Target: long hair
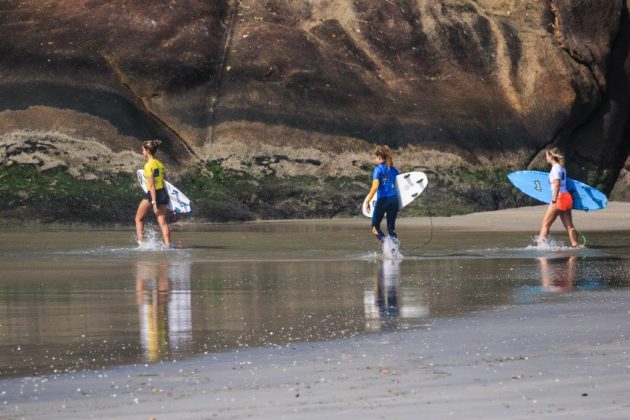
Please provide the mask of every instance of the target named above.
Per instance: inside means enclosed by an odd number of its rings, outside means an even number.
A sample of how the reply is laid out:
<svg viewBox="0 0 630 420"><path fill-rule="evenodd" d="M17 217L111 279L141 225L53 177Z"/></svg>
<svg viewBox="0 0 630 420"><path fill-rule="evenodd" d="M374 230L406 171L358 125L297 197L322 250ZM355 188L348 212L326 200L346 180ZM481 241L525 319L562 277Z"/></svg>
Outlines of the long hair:
<svg viewBox="0 0 630 420"><path fill-rule="evenodd" d="M546 154L555 160L561 165L564 167L565 165L565 159L564 155L562 155L558 147L553 147L553 148L546 150Z"/></svg>
<svg viewBox="0 0 630 420"><path fill-rule="evenodd" d="M393 160L392 151L388 146L384 145L380 146L378 146L375 150L374 154L384 160L387 166L391 168L393 165Z"/></svg>
<svg viewBox="0 0 630 420"><path fill-rule="evenodd" d="M151 155L155 155L158 149L162 142L159 140L147 140L149 141L145 141L142 143L142 147L148 151Z"/></svg>

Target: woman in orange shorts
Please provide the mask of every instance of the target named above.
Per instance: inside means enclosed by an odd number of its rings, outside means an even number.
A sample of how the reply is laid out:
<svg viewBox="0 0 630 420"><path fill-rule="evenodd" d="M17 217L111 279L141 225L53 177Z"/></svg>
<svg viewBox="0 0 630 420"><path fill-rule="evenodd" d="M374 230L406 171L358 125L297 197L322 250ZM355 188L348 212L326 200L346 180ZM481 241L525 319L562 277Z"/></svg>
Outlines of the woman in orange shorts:
<svg viewBox="0 0 630 420"><path fill-rule="evenodd" d="M551 186L552 194L552 200L544 216L540 232L540 240L545 240L549 234L549 229L558 216L559 216L569 236L571 242L571 246L578 247L577 232L572 221L572 215L571 210L573 206L573 200L571 195L566 186L566 170L564 166L565 162L564 156L560 152L557 147L545 151L546 160L552 167L549 176L549 182Z"/></svg>

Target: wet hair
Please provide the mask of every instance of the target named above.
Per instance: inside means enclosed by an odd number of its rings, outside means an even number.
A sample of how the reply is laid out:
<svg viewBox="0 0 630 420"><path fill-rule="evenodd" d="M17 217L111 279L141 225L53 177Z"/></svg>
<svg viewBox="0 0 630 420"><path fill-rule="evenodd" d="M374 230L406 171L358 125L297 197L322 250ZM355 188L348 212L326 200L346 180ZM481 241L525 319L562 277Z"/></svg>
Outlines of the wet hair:
<svg viewBox="0 0 630 420"><path fill-rule="evenodd" d="M392 151L388 146L384 145L377 147L374 152L375 156L382 158L385 162L387 166L391 168L393 166L393 162Z"/></svg>
<svg viewBox="0 0 630 420"><path fill-rule="evenodd" d="M151 155L155 155L158 149L158 148L162 142L159 140L147 140L149 141L145 141L142 143L142 147L148 151Z"/></svg>
<svg viewBox="0 0 630 420"><path fill-rule="evenodd" d="M546 150L546 154L558 162L560 165L565 166L565 159L564 155L562 155L558 147L554 147Z"/></svg>

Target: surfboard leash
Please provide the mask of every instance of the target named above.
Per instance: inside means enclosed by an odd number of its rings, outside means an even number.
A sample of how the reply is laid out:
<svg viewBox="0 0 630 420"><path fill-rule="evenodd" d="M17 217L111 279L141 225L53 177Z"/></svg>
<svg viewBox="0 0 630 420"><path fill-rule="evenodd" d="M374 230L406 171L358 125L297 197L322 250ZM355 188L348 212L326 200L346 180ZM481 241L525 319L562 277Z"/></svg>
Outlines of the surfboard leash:
<svg viewBox="0 0 630 420"><path fill-rule="evenodd" d="M584 242L580 243L581 246L586 247L587 241L586 237L579 231L576 228L577 234L578 232L579 238Z"/></svg>
<svg viewBox="0 0 630 420"><path fill-rule="evenodd" d="M408 256L414 251L418 249L422 248L428 244L432 241L433 233L433 226L432 217L429 204L427 199L426 203L427 212L429 216L430 222L430 230L429 239L426 241L421 245L411 249L402 252L403 256Z"/></svg>

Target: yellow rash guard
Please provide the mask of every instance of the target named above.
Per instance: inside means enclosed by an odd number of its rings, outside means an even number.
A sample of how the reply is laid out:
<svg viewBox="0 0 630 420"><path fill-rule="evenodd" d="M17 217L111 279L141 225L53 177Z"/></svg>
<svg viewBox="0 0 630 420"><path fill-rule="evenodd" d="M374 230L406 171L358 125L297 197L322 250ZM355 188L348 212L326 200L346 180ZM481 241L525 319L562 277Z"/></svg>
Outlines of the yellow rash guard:
<svg viewBox="0 0 630 420"><path fill-rule="evenodd" d="M155 159L150 159L144 166L144 176L148 183L148 177L152 176L154 183L155 190L164 189L164 166L159 160Z"/></svg>

